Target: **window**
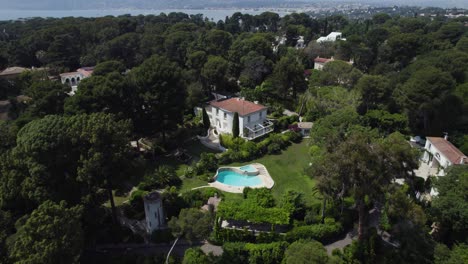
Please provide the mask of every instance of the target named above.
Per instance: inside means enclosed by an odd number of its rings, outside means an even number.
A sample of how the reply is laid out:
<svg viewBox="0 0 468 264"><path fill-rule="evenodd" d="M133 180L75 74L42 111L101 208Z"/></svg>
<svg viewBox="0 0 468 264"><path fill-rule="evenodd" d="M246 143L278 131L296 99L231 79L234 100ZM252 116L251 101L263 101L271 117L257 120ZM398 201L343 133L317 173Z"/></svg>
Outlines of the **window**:
<svg viewBox="0 0 468 264"><path fill-rule="evenodd" d="M219 113L219 109L216 109L216 113L218 116Z"/></svg>
<svg viewBox="0 0 468 264"><path fill-rule="evenodd" d="M263 112L260 112L259 115L260 118L262 118Z"/></svg>
<svg viewBox="0 0 468 264"><path fill-rule="evenodd" d="M227 113L224 113L224 120L228 119L227 118Z"/></svg>
<svg viewBox="0 0 468 264"><path fill-rule="evenodd" d="M251 121L251 117L249 115L247 118L247 122L250 122Z"/></svg>

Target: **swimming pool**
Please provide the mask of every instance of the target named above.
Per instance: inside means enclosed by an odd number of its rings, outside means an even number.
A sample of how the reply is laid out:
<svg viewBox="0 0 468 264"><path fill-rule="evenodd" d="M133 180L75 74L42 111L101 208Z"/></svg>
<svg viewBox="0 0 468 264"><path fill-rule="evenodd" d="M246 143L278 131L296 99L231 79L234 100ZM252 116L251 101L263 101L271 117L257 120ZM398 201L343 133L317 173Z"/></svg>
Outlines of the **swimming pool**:
<svg viewBox="0 0 468 264"><path fill-rule="evenodd" d="M239 168L239 169L244 171L254 173L254 172L258 172L258 171L254 166L250 165L246 165Z"/></svg>
<svg viewBox="0 0 468 264"><path fill-rule="evenodd" d="M262 184L262 179L258 176L251 176L243 175L233 170L227 169L226 170L218 171L217 178L216 176L216 181L227 185L243 187L248 187L257 186Z"/></svg>

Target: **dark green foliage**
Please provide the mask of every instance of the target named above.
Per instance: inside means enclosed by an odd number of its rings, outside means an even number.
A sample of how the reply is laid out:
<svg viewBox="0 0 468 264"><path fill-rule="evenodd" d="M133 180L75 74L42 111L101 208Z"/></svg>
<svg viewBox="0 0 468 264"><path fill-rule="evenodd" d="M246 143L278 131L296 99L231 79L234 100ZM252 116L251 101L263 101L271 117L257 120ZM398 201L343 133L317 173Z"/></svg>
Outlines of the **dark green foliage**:
<svg viewBox="0 0 468 264"><path fill-rule="evenodd" d="M321 243L311 240L312 241L304 240L298 240L288 246L287 250L285 251L284 258L282 263L287 264L310 263L321 264L325 264L329 263L329 257L327 254L327 252Z"/></svg>
<svg viewBox="0 0 468 264"><path fill-rule="evenodd" d="M202 119L203 125L205 130L208 131L208 130L211 126L208 114L207 113L205 108L203 106L202 115Z"/></svg>
<svg viewBox="0 0 468 264"><path fill-rule="evenodd" d="M446 176L438 178L433 182L433 186L437 189L439 195L433 199L431 211L436 220L441 223L442 229L442 239L450 243L457 241L460 242L466 242L468 225L468 203L466 194L466 190L468 187L468 166L464 165L451 167Z"/></svg>
<svg viewBox="0 0 468 264"><path fill-rule="evenodd" d="M241 220L247 220L253 223L268 223L276 225L284 225L289 224L290 219L289 216L289 212L284 209L280 208L265 208L258 205L253 201L248 199L240 203L235 203L227 201L220 204L218 208L218 216L224 219Z"/></svg>
<svg viewBox="0 0 468 264"><path fill-rule="evenodd" d="M343 231L341 223L332 221L329 221L329 223L321 224L309 225L296 227L294 228L286 234L286 240L291 242L300 239L313 239L319 241L323 243L327 243L338 237L341 233Z"/></svg>
<svg viewBox="0 0 468 264"><path fill-rule="evenodd" d="M257 188L253 189L249 188L245 188L243 193L245 199L253 201L253 202L262 207L266 208L270 208L275 206L275 201L273 196L270 190L266 188Z"/></svg>
<svg viewBox="0 0 468 264"><path fill-rule="evenodd" d="M190 248L185 251L185 252L182 264L208 264L210 263L208 258L204 253L204 252L199 249Z"/></svg>
<svg viewBox="0 0 468 264"><path fill-rule="evenodd" d="M264 263L279 264L282 260L286 249L289 243L283 242L275 242L270 244L232 243L225 243L223 247L224 252L222 258L222 263L226 263L233 264L242 263L257 264Z"/></svg>
<svg viewBox="0 0 468 264"><path fill-rule="evenodd" d="M11 249L11 257L14 261L28 263L79 263L79 259L83 244L83 231L81 227L80 218L83 207L79 206L68 208L65 202L57 204L50 201L46 201L39 206L38 209L34 210L26 222L18 231L17 236Z"/></svg>
<svg viewBox="0 0 468 264"><path fill-rule="evenodd" d="M188 209L182 209L178 217L172 217L168 224L169 228L171 229L172 233L175 237L183 237L190 242L198 241L204 239L208 237L211 231L213 221L209 213L201 211L197 208L190 208Z"/></svg>
<svg viewBox="0 0 468 264"><path fill-rule="evenodd" d="M232 128L232 132L233 138L237 138L238 137L240 132L239 125L239 115L236 111L234 114Z"/></svg>
<svg viewBox="0 0 468 264"><path fill-rule="evenodd" d="M163 165L157 168L156 168L152 175L146 175L142 182L138 186L138 188L143 190L150 191L154 189L158 189L162 188L166 186L177 186L181 184L181 180L177 175L173 167L167 165Z"/></svg>
<svg viewBox="0 0 468 264"><path fill-rule="evenodd" d="M196 170L197 174L208 173L215 171L218 167L218 161L214 153L202 153L199 161L196 165Z"/></svg>

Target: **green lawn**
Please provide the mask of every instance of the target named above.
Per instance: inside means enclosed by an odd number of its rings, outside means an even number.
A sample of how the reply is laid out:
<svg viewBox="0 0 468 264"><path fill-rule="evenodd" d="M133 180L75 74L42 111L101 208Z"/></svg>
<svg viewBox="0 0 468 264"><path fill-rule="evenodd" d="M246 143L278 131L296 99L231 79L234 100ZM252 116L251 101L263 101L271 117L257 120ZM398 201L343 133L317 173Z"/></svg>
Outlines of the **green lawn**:
<svg viewBox="0 0 468 264"><path fill-rule="evenodd" d="M261 158L249 162L241 163L233 163L226 166L240 166L252 163L260 163L266 166L267 169L275 182L272 192L274 196L278 199L288 190L294 190L303 193L307 203L310 204L317 200L318 196L313 194L313 189L316 182L310 178L304 172L308 165L310 160L308 152L308 140L304 139L300 144L293 144L286 149L279 155L267 155ZM189 154L193 156L194 160L198 160L201 153L206 152L215 152L207 148L197 141L192 141L187 144L185 148ZM177 175L182 176L189 164L184 164L176 159L172 158L162 158L152 165L155 167L162 164L167 164L175 166ZM185 192L197 187L206 186L207 182L199 179L196 177L191 178L182 178L183 182L180 191ZM235 200L242 200L242 194L224 193L225 199L230 201ZM116 197L116 204L120 204L129 198L127 197Z"/></svg>
<svg viewBox="0 0 468 264"><path fill-rule="evenodd" d="M260 163L265 166L275 182L275 184L272 190L274 196L278 199L288 190L294 190L303 193L307 203L310 204L317 200L320 197L312 194L316 182L305 174L305 170L310 162L308 151L308 140L304 139L300 144L293 144L285 150L280 155L267 155L261 158L245 163L234 163L229 165L235 166L239 166L252 163Z"/></svg>

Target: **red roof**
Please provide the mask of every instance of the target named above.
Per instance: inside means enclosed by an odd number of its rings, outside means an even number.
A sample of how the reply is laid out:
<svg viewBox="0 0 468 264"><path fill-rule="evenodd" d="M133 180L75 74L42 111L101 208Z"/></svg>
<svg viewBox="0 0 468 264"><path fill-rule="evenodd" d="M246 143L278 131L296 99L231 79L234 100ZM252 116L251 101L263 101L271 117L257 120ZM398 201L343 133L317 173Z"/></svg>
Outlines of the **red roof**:
<svg viewBox="0 0 468 264"><path fill-rule="evenodd" d="M426 137L426 139L430 141L434 146L436 148L448 159L454 164L462 164L466 163L466 160L461 159L464 158L466 159L466 155L465 155L449 141L441 137Z"/></svg>
<svg viewBox="0 0 468 264"><path fill-rule="evenodd" d="M213 107L219 108L233 113L236 112L241 116L249 115L250 114L267 108L265 106L248 101L238 98L232 98L223 100L215 101L211 101L210 104Z"/></svg>
<svg viewBox="0 0 468 264"><path fill-rule="evenodd" d="M332 61L332 59L322 58L318 57L314 59L314 62L322 63L326 63L330 61Z"/></svg>

